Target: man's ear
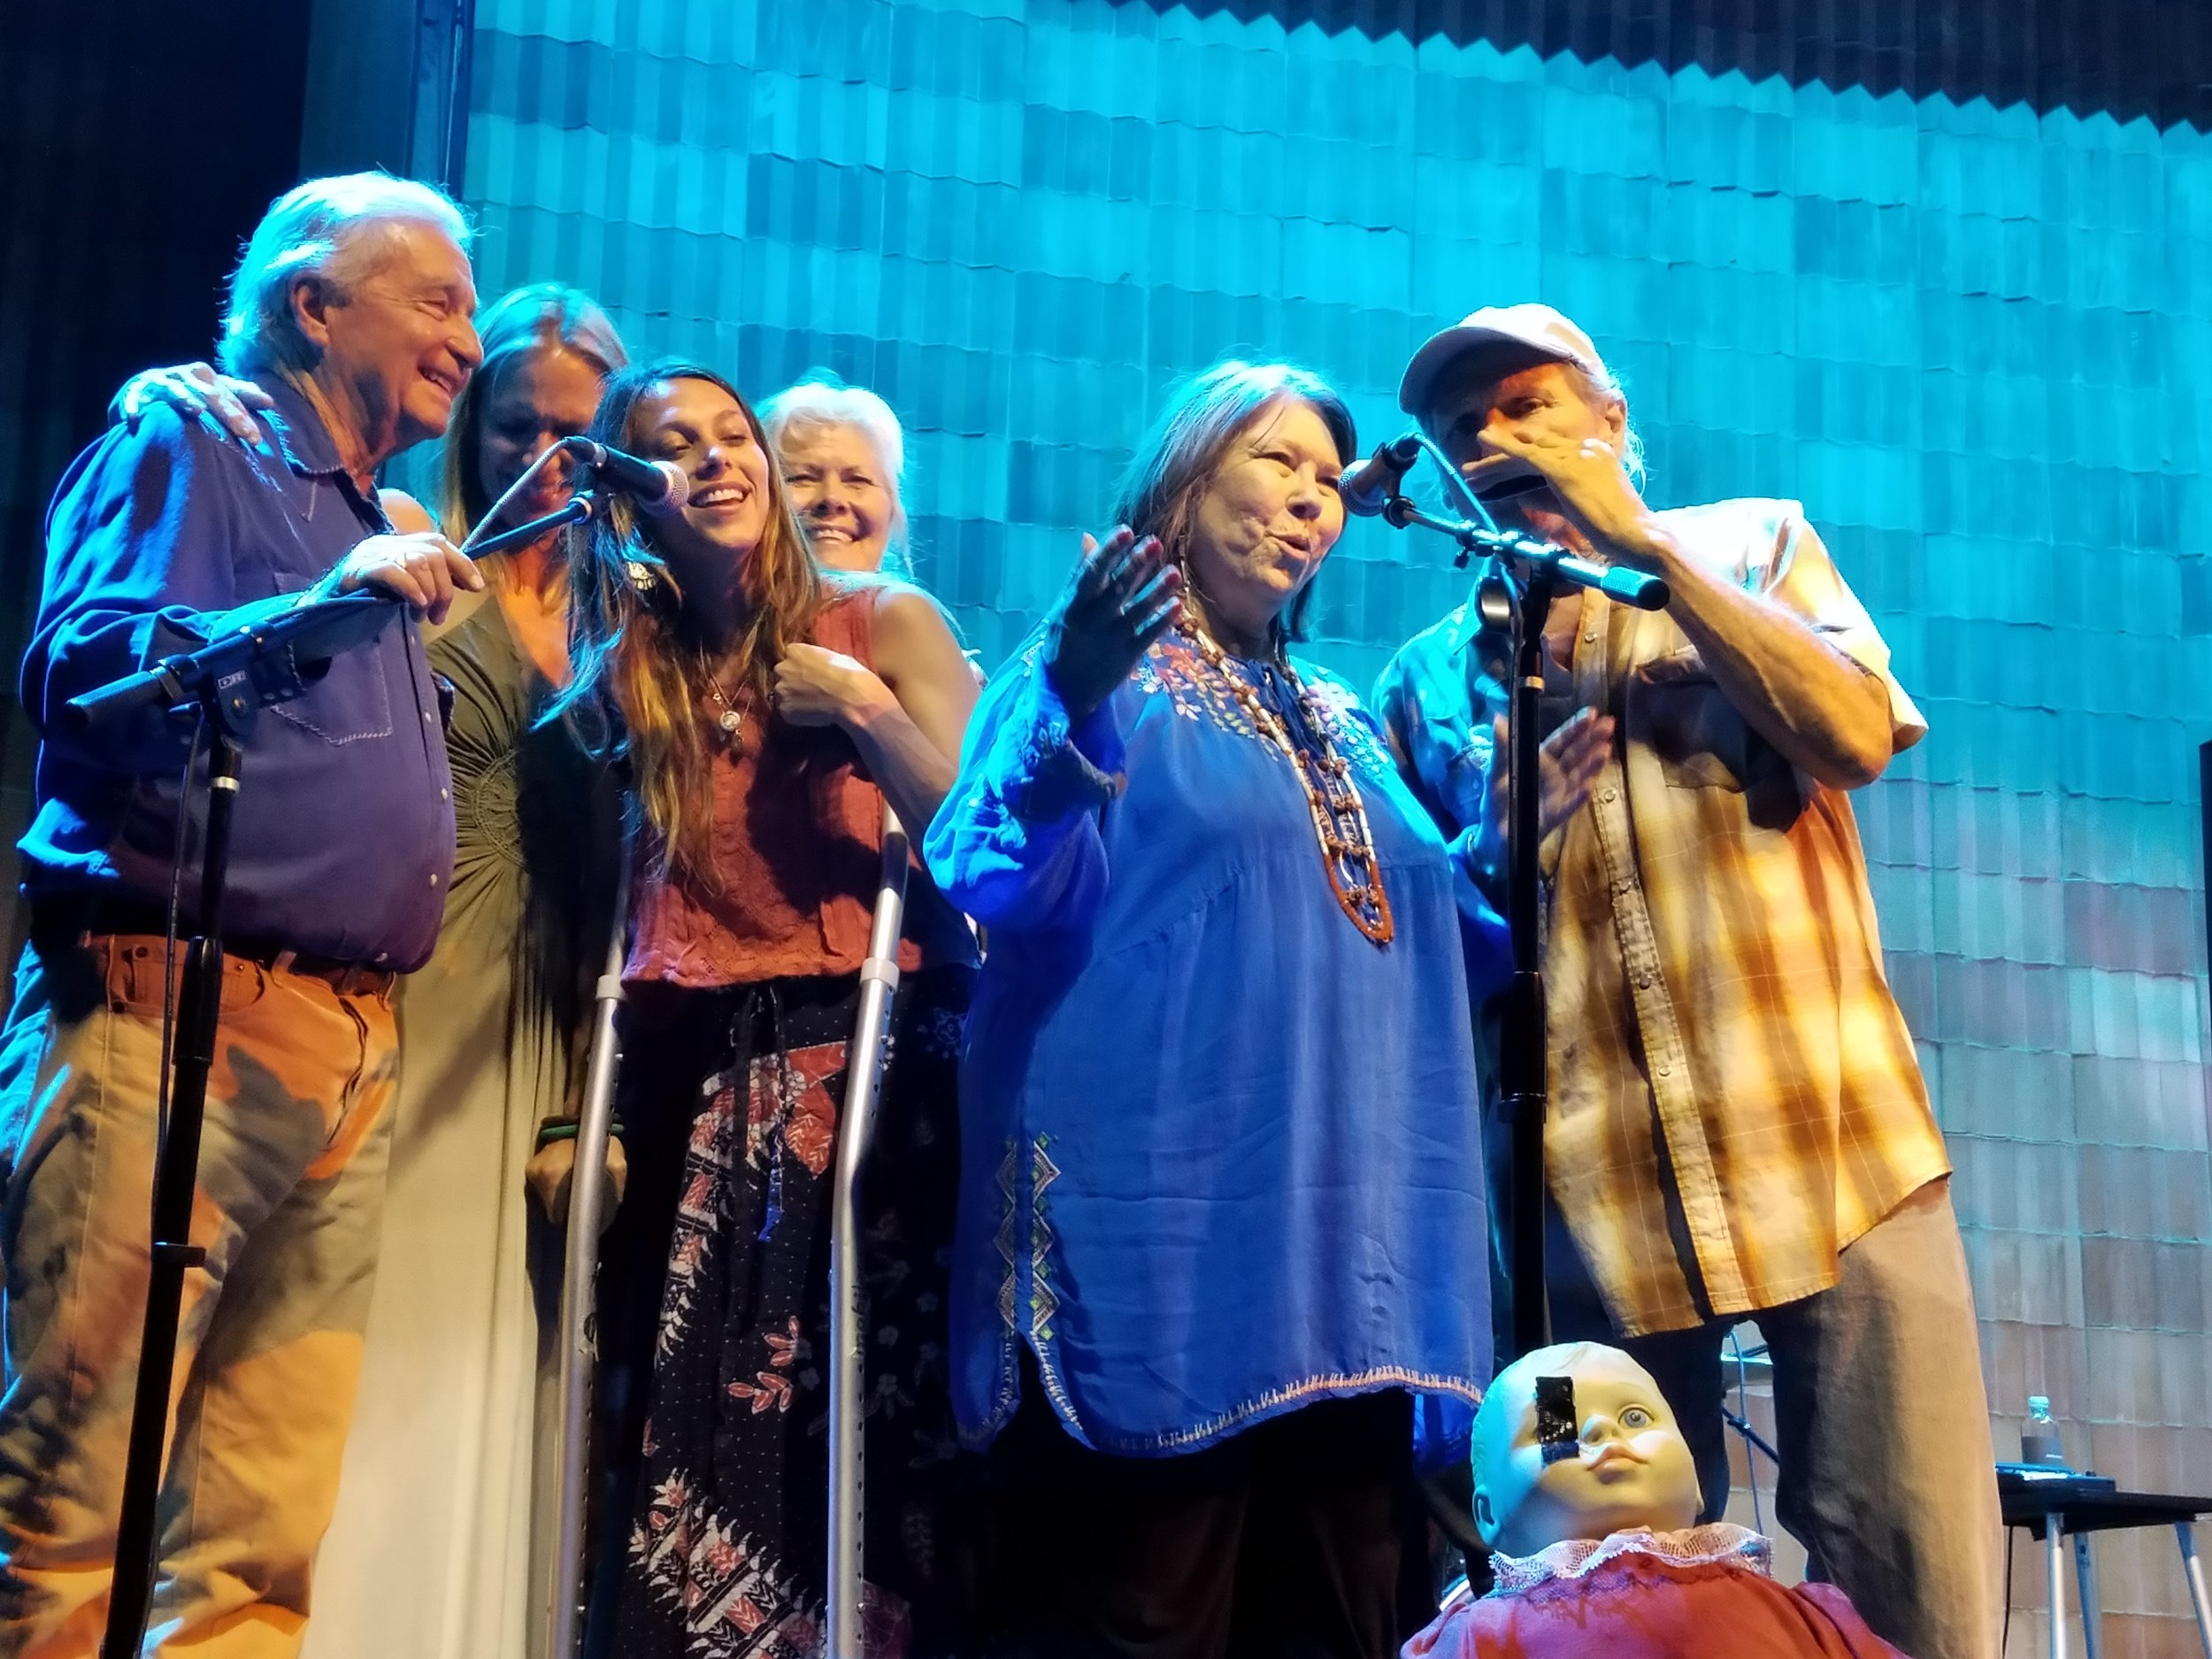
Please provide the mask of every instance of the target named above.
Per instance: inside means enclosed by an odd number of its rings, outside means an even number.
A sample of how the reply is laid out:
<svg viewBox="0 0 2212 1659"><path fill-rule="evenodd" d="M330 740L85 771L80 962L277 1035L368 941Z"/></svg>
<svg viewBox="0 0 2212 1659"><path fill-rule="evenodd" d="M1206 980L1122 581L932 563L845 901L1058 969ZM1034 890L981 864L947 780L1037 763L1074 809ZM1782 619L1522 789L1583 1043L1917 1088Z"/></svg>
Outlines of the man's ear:
<svg viewBox="0 0 2212 1659"><path fill-rule="evenodd" d="M1606 440L1617 455L1622 453L1627 427L1626 404L1624 399L1617 396L1609 401L1605 413Z"/></svg>
<svg viewBox="0 0 2212 1659"><path fill-rule="evenodd" d="M336 288L319 275L310 273L295 280L288 291L288 301L296 331L319 357L328 347L331 313L342 301Z"/></svg>

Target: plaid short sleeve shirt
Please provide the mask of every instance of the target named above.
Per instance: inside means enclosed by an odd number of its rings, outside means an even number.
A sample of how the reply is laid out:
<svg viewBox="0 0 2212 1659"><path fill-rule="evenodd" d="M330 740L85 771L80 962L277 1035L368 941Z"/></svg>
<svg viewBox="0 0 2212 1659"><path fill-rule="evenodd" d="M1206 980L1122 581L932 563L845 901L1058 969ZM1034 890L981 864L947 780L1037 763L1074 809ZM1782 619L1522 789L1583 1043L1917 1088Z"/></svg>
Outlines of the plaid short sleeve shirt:
<svg viewBox="0 0 2212 1659"><path fill-rule="evenodd" d="M1949 1164L1905 1023L1886 982L1863 855L1847 795L1800 773L1734 710L1671 616L1627 609L1586 592L1570 668L1578 702L1616 717L1616 747L1585 808L1548 845L1547 979L1552 1094L1546 1138L1550 1188L1616 1319L1633 1336L1784 1303L1834 1284L1839 1252ZM1506 703L1502 644L1458 614L1409 643L1386 672L1376 699L1432 810L1453 830L1473 825L1486 802L1491 722ZM1662 515L1691 554L1787 611L1888 687L1896 750L1924 736L1926 723L1889 671L1887 648L1795 503L1740 499Z"/></svg>

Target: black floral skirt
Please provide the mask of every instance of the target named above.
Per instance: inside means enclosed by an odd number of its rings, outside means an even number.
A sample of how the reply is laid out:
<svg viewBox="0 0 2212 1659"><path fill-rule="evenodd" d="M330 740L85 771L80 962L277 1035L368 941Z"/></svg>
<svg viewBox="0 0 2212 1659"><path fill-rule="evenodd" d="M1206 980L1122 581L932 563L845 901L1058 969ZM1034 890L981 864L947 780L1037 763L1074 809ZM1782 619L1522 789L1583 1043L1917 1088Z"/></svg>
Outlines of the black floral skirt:
<svg viewBox="0 0 2212 1659"><path fill-rule="evenodd" d="M618 1601L611 1651L631 1659L809 1659L821 1652L827 1522L828 1281L833 1166L858 989L855 979L789 980L672 996L657 1018L646 1009L626 1038L623 1097L633 1186L609 1241L601 1298L612 1457L597 1590ZM946 1304L958 1166L956 1073L972 973L941 969L906 976L896 995L892 1048L861 1194L866 1302L864 1619L872 1655L957 1651L969 1554L959 1534L971 1460L957 1452L948 1391Z"/></svg>

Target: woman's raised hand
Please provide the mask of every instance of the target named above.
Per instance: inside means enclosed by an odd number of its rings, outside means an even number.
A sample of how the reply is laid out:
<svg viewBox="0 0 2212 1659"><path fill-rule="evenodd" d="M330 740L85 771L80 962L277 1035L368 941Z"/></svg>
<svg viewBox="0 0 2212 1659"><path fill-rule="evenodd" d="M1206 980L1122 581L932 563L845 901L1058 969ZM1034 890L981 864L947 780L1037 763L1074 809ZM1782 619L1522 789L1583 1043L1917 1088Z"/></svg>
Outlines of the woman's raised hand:
<svg viewBox="0 0 2212 1659"><path fill-rule="evenodd" d="M1126 679L1150 645L1180 615L1182 578L1156 536L1141 538L1126 526L1118 527L1102 542L1086 534L1081 561L1048 618L1042 667L1073 723L1086 719Z"/></svg>
<svg viewBox="0 0 2212 1659"><path fill-rule="evenodd" d="M204 361L143 372L126 382L110 404L110 420L134 428L148 411L157 404L169 404L188 419L203 414L211 415L234 435L248 444L257 442L261 434L250 411L273 407L273 399L252 381L222 375Z"/></svg>

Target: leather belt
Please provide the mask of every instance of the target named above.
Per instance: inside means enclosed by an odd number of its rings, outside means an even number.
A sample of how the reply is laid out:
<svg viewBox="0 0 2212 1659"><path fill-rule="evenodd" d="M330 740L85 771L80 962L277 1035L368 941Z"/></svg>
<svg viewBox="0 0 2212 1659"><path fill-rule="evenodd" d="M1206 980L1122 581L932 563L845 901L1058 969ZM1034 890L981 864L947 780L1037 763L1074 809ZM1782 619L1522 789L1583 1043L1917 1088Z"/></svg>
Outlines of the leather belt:
<svg viewBox="0 0 2212 1659"><path fill-rule="evenodd" d="M31 938L43 954L69 946L88 936L129 935L163 938L169 924L165 909L136 898L119 895L73 895L36 897L32 902ZM288 972L323 980L342 995L388 991L399 976L391 970L298 950L273 939L226 931L223 941L225 958L252 962L271 971ZM189 936L190 918L179 917L180 938Z"/></svg>

